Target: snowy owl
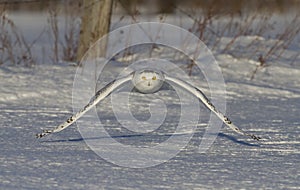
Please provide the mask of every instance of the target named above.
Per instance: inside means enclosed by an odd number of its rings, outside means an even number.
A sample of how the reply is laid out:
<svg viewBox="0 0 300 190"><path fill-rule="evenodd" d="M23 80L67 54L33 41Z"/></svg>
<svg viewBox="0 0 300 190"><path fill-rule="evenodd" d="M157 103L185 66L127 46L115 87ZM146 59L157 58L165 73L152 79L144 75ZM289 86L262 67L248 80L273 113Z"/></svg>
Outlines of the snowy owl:
<svg viewBox="0 0 300 190"><path fill-rule="evenodd" d="M58 132L65 129L77 120L95 105L108 96L115 90L122 85L129 81L131 81L136 89L141 93L147 94L156 92L160 90L165 81L173 83L181 88L182 88L192 94L196 97L210 110L214 113L230 128L237 133L243 135L248 136L256 140L260 140L261 138L243 131L233 124L229 118L225 116L219 111L215 107L200 89L186 82L176 78L171 77L162 72L151 69L152 70L146 69L148 70L141 70L135 71L125 77L114 80L98 91L96 93L91 99L87 105L79 111L69 118L63 123L51 130L43 130L43 132L35 135L37 138L41 138L49 134Z"/></svg>

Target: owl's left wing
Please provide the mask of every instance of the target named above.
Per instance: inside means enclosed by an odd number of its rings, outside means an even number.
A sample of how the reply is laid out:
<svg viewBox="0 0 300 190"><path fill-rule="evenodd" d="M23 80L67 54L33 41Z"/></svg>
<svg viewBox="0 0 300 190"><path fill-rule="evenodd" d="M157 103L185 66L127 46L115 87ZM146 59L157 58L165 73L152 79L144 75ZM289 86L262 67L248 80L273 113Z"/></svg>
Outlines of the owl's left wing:
<svg viewBox="0 0 300 190"><path fill-rule="evenodd" d="M58 132L63 130L69 126L77 120L82 116L94 106L97 104L111 93L120 86L126 82L132 80L133 76L133 73L131 73L131 74L123 78L118 79L113 81L109 83L103 88L96 92L96 93L91 99L87 105L82 109L69 118L64 122L53 129L51 130L43 130L43 132L35 135L37 138L41 138L49 134Z"/></svg>
<svg viewBox="0 0 300 190"><path fill-rule="evenodd" d="M256 140L260 140L261 138L243 131L231 122L229 118L224 115L219 111L216 108L209 100L202 91L198 88L193 86L188 83L178 79L165 75L165 80L169 81L175 84L191 93L199 99L200 99L203 104L209 109L213 112L230 128L234 131L242 135L248 136Z"/></svg>

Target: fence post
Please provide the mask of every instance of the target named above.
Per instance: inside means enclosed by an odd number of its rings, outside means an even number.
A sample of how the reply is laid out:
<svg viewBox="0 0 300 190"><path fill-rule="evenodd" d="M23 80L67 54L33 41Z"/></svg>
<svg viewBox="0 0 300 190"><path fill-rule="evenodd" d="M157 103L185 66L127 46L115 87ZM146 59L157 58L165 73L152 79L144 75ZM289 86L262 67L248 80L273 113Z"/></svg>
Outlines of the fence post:
<svg viewBox="0 0 300 190"><path fill-rule="evenodd" d="M78 49L77 54L77 60L79 63L82 58L91 45L93 44L99 39L109 32L113 0L83 0L83 6L84 10L82 18L79 41ZM102 47L95 52L95 56L105 57L107 40L106 38L104 43L102 43Z"/></svg>

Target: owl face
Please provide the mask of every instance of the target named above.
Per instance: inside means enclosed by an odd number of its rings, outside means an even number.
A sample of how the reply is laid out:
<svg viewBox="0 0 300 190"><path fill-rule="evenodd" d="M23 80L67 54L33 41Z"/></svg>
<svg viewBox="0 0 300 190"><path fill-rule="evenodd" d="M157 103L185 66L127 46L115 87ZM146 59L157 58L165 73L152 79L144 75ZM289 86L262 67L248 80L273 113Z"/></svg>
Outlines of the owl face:
<svg viewBox="0 0 300 190"><path fill-rule="evenodd" d="M159 90L163 84L165 79L163 73L159 71L147 70L142 70L134 72L133 81L132 79L133 84L138 91L142 93L153 93Z"/></svg>

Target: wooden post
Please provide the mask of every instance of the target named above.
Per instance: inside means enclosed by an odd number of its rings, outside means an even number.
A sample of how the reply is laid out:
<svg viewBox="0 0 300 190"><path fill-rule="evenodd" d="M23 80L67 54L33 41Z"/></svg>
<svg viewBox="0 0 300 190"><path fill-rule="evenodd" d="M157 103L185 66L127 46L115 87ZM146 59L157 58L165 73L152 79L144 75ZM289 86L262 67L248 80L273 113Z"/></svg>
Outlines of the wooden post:
<svg viewBox="0 0 300 190"><path fill-rule="evenodd" d="M93 44L102 37L109 32L113 0L83 0L84 14L83 12L80 34L79 44L77 54L77 60L79 63L86 52L90 47ZM95 56L105 56L107 39L105 41L100 48L96 53Z"/></svg>

